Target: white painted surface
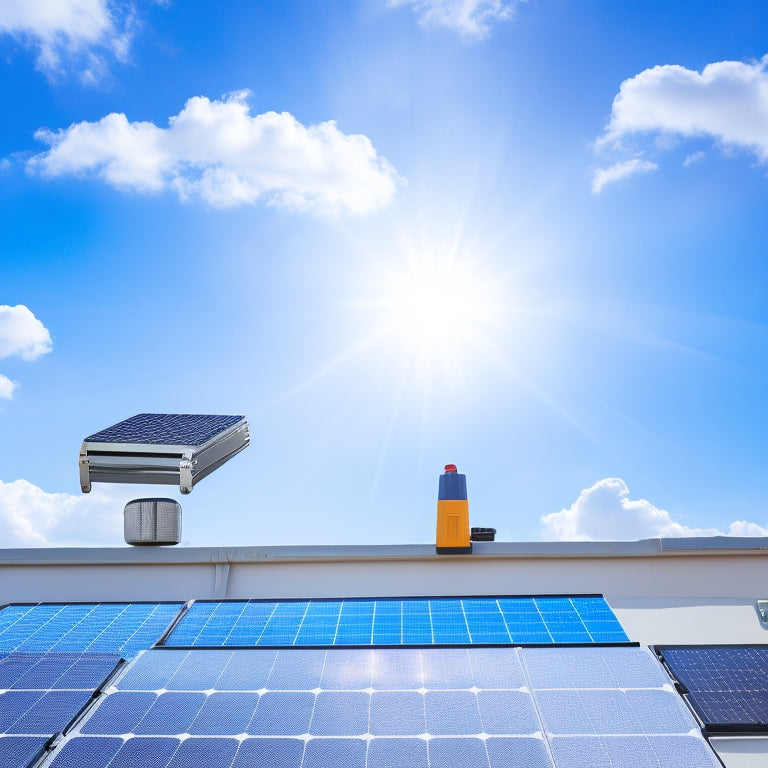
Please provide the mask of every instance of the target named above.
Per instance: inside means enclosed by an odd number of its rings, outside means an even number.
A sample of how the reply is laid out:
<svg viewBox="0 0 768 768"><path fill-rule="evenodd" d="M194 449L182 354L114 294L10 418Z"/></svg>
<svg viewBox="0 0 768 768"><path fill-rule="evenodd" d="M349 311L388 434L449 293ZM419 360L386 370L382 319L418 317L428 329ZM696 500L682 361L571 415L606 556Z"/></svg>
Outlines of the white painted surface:
<svg viewBox="0 0 768 768"><path fill-rule="evenodd" d="M725 737L720 737L709 740L713 747L727 768L766 768L768 764L768 738L762 737L741 737L737 738Z"/></svg>
<svg viewBox="0 0 768 768"><path fill-rule="evenodd" d="M756 606L756 600L744 599L715 600L658 598L654 599L635 599L617 598L609 601L630 639L643 645L660 644L693 644L768 643L768 626L760 621Z"/></svg>

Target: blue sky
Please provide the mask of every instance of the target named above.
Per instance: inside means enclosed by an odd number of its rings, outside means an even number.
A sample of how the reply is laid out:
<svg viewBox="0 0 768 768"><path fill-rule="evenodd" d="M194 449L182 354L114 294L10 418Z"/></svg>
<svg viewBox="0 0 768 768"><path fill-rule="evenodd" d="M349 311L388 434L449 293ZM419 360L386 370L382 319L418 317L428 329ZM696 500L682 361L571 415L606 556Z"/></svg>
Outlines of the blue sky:
<svg viewBox="0 0 768 768"><path fill-rule="evenodd" d="M768 30L765 3L576 2L569 0L295 0L226 3L77 0L11 0L0 6L0 81L5 105L0 134L0 546L121 544L123 503L136 496L175 495L184 505L184 541L191 545L433 542L437 476L449 461L467 474L472 525L497 527L499 539L623 538L704 533L766 534L768 495L765 484L768 377L768 216ZM243 413L251 423L252 445L183 498L173 488L96 485L89 496L79 494L77 455L83 437L138 412Z"/></svg>

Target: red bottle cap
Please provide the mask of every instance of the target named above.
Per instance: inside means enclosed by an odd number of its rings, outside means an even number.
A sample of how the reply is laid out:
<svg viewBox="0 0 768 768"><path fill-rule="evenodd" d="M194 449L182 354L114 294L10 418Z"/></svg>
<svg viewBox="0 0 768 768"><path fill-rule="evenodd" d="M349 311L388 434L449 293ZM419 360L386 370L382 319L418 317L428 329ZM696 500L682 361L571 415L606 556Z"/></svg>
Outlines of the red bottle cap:
<svg viewBox="0 0 768 768"><path fill-rule="evenodd" d="M445 472L448 473L456 473L457 469L456 465L452 464L447 464L449 465L445 465Z"/></svg>

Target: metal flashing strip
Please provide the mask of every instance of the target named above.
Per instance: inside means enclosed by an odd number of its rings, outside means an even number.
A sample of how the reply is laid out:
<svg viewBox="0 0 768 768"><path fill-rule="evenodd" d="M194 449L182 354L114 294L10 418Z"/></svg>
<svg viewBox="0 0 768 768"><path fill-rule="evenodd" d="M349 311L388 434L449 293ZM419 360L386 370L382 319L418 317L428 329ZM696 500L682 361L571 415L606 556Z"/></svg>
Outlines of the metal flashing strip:
<svg viewBox="0 0 768 768"><path fill-rule="evenodd" d="M162 644L168 647L328 647L339 646L372 647L485 645L626 644L630 641L602 595L585 596L514 596L455 598L443 597L423 598L335 599L297 600L198 601L190 606Z"/></svg>
<svg viewBox="0 0 768 768"><path fill-rule="evenodd" d="M709 536L711 537L701 537L659 538L660 548L664 551L723 550L737 550L741 551L758 550L768 550L768 537Z"/></svg>

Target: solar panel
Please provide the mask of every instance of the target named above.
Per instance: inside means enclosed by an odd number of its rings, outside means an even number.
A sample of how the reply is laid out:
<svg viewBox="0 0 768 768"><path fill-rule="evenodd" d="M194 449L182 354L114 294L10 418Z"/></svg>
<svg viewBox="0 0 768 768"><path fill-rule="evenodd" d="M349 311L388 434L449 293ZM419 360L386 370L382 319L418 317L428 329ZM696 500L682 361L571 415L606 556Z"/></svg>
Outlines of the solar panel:
<svg viewBox="0 0 768 768"><path fill-rule="evenodd" d="M142 413L120 422L85 438L86 442L105 443L175 445L195 447L203 445L244 418L242 415L159 414Z"/></svg>
<svg viewBox="0 0 768 768"><path fill-rule="evenodd" d="M125 768L136 765L169 768L209 765L219 768L419 768L507 768L514 765L535 768L716 768L719 764L655 658L641 648L427 648L150 650L138 657L92 712L65 738L51 768Z"/></svg>
<svg viewBox="0 0 768 768"><path fill-rule="evenodd" d="M112 674L120 661L117 655L56 653L52 654L10 654L0 656L0 764L5 768L25 768L37 758L54 735L65 730L92 698L94 694Z"/></svg>
<svg viewBox="0 0 768 768"><path fill-rule="evenodd" d="M158 640L181 609L182 603L92 603L88 604L57 604L11 605L0 610L0 653L14 652L115 653L129 659Z"/></svg>
<svg viewBox="0 0 768 768"><path fill-rule="evenodd" d="M83 441L79 457L80 486L84 493L90 492L92 482L178 484L182 493L190 493L194 485L246 447L250 440L248 423L243 415L160 414L142 413L93 434Z"/></svg>
<svg viewBox="0 0 768 768"><path fill-rule="evenodd" d="M474 645L495 645L629 643L628 638L605 600L599 596L578 597L507 597L376 599L196 602L185 613L164 644L170 647L232 647Z"/></svg>
<svg viewBox="0 0 768 768"><path fill-rule="evenodd" d="M709 732L713 733L768 732L768 646L684 646L680 647L656 647L676 680L682 685L689 701Z"/></svg>
<svg viewBox="0 0 768 768"><path fill-rule="evenodd" d="M721 764L701 735L691 714L670 684L663 670L650 653L644 648L522 648L520 652L540 718L557 768L689 768L720 768Z"/></svg>

